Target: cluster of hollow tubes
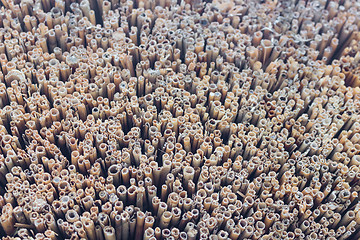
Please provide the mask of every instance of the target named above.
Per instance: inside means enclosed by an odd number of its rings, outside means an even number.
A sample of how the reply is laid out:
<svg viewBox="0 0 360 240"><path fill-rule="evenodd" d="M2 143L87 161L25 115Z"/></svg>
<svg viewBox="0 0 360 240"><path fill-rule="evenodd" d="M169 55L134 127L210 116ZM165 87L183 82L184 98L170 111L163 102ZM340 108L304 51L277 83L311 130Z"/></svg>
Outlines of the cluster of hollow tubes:
<svg viewBox="0 0 360 240"><path fill-rule="evenodd" d="M339 240L360 238L360 63L360 2L355 0L282 0L251 1L243 0L206 1L192 0L1 0L0 9L0 235L4 239L44 239L135 240L276 239Z"/></svg>

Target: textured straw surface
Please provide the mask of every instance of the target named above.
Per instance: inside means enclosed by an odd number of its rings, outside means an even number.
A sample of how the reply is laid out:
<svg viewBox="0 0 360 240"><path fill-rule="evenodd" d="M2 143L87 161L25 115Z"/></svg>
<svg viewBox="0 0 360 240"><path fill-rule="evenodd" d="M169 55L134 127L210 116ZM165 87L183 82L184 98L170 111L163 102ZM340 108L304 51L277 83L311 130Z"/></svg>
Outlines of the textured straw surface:
<svg viewBox="0 0 360 240"><path fill-rule="evenodd" d="M360 240L360 41L360 0L213 0L0 0L0 237L4 240L36 239L109 240L218 240L257 239Z"/></svg>

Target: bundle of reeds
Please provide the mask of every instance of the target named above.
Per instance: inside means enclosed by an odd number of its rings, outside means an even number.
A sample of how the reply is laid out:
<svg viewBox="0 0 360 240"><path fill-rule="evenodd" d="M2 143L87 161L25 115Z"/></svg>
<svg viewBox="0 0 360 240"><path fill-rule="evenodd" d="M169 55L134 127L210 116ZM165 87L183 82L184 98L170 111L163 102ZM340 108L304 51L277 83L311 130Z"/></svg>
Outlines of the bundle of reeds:
<svg viewBox="0 0 360 240"><path fill-rule="evenodd" d="M360 239L360 51L360 2L355 0L282 0L251 1L243 0L109 0L2 0L0 14L0 233L4 239L87 239L92 240L235 239Z"/></svg>

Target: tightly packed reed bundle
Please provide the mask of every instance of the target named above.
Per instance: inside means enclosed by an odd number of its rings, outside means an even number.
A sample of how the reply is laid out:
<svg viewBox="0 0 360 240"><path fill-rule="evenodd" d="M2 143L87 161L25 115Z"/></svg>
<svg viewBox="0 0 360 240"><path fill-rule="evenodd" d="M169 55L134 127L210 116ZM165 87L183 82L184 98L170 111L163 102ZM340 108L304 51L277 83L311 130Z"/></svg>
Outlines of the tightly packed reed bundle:
<svg viewBox="0 0 360 240"><path fill-rule="evenodd" d="M353 0L330 1L278 0L255 1L237 0L225 1L173 0L1 0L0 16L0 234L4 239L87 239L91 240L228 239L360 239L360 116L360 33L360 2Z"/></svg>

